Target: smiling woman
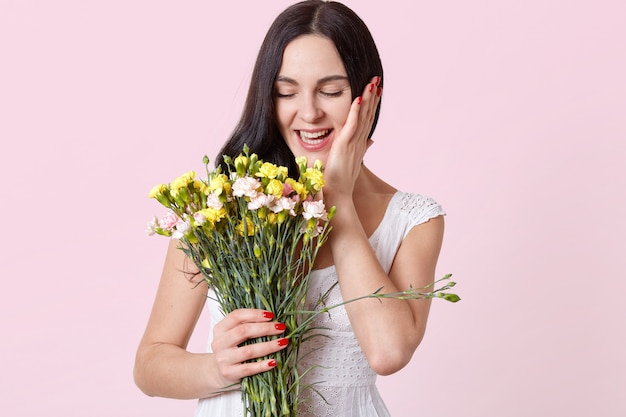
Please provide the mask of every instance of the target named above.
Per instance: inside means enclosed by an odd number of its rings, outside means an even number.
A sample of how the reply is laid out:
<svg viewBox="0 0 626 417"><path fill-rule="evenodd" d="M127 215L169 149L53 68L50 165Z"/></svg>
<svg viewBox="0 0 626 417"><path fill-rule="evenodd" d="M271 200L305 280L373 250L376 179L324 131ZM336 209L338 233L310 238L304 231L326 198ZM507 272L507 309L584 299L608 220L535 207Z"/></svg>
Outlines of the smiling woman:
<svg viewBox="0 0 626 417"><path fill-rule="evenodd" d="M382 180L363 164L379 114L384 75L377 48L366 25L352 10L337 2L307 0L287 8L272 24L259 52L241 120L220 153L217 164L227 169L227 161L248 148L263 160L287 167L292 177L308 168L295 165L295 157L305 157L311 166L318 159L324 166L325 186L316 196L327 207L337 207L327 245L321 245L314 263L305 309L321 309L320 299L333 306L383 288L387 294L432 284L443 235L443 208L427 196L399 191ZM215 300L215 293L203 283L190 289L188 274L198 274L174 242L169 249L153 311L137 354L135 377L138 385L146 394L178 398L199 398L196 416L244 416L245 405L237 388L244 377L271 370L280 365L270 356L288 346L285 323L272 321L275 312L244 308L224 314ZM297 412L299 417L382 417L390 415L376 388L376 376L393 374L407 365L424 336L430 304L427 300L392 299L383 301L362 299L316 317L313 326L322 337L303 340L298 368L302 387ZM210 353L192 354L185 349L206 301L211 316ZM250 343L252 339L263 336L281 337L267 342Z"/></svg>
<svg viewBox="0 0 626 417"><path fill-rule="evenodd" d="M350 101L356 100L373 77L378 76L378 87L382 88L384 80L382 63L375 43L367 26L352 10L338 2L304 1L287 8L275 20L269 29L258 53L241 119L231 137L217 155L217 163L221 162L222 155L238 155L246 144L263 159L289 167L290 172L298 172L291 153L277 127L275 109L278 95L289 91L278 90L277 82L280 76L286 77L284 83L294 86L301 81L299 71L295 74L283 73L284 52L296 38L313 35L323 38L331 44L330 46L320 42L315 46L325 48L326 52L332 50L331 56L340 60L342 68L335 68L337 73L325 74L321 77L341 75L347 77ZM381 106L379 101L376 108L369 136L374 132ZM330 94L339 91L325 91ZM326 56L317 55L325 60Z"/></svg>
<svg viewBox="0 0 626 417"><path fill-rule="evenodd" d="M333 136L339 134L344 124L351 106L351 91L349 81L341 59L332 41L319 35L304 35L293 40L284 51L282 63L276 83L276 118L280 133L294 155L307 156L311 162L318 158L325 164L327 153L331 146Z"/></svg>

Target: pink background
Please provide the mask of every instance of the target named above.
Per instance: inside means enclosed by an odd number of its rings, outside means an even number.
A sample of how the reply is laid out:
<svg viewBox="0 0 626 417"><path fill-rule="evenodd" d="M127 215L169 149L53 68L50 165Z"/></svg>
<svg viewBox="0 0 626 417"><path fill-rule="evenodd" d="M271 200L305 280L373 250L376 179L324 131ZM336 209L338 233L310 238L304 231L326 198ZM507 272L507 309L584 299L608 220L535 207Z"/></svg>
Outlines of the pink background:
<svg viewBox="0 0 626 417"><path fill-rule="evenodd" d="M463 300L456 305L435 301L425 340L408 367L394 376L381 378L379 385L393 415L443 417L626 416L626 309L624 305L626 112L626 4L622 1L533 0L408 2L347 1L368 23L378 43L386 70L383 114L366 163L399 188L428 194L440 201L448 212L446 237L437 275L452 272ZM259 44L272 19L292 1L240 2L116 0L0 0L0 116L3 244L1 262L0 415L129 416L191 416L195 402L148 398L132 382L133 355L151 308L167 240L143 235L146 221L162 209L146 197L150 187L192 168L200 171L202 154L214 155L238 118ZM203 351L207 333L202 321L190 348Z"/></svg>

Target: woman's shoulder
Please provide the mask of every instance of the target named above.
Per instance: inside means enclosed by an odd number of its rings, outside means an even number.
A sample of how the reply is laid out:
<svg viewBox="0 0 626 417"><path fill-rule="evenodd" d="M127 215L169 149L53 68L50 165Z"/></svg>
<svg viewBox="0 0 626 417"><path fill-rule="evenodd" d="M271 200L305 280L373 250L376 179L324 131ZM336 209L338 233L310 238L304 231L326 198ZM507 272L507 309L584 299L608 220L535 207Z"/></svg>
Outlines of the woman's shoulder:
<svg viewBox="0 0 626 417"><path fill-rule="evenodd" d="M426 222L431 219L446 214L440 203L430 196L413 192L400 191L396 191L389 204L388 211L391 216L401 218L410 223L410 227Z"/></svg>
<svg viewBox="0 0 626 417"><path fill-rule="evenodd" d="M372 223L377 224L382 220L388 224L392 224L394 228L399 227L405 227L409 229L419 224L424 223L433 218L446 214L439 202L425 194L400 190L377 176L371 171L364 167L364 175L367 184L366 189L370 192L357 198L364 213L371 214L363 218L377 219Z"/></svg>

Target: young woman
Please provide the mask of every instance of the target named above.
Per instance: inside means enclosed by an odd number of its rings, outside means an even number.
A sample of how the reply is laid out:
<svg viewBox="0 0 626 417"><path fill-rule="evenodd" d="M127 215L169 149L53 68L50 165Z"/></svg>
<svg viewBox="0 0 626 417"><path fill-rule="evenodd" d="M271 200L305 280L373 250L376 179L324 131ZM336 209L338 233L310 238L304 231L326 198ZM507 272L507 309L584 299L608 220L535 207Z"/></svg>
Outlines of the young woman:
<svg viewBox="0 0 626 417"><path fill-rule="evenodd" d="M310 162L319 159L324 162L326 183L322 197L327 207L338 207L328 243L322 248L315 263L309 300L311 306L338 281L328 298L328 305L367 294L381 287L388 293L432 283L443 236L443 210L429 197L398 191L370 171L362 162L378 117L384 76L378 52L369 30L356 14L341 3L309 0L290 6L274 21L259 52L242 118L220 154L238 155L246 144L264 160L288 166L295 174L294 155L307 157ZM243 416L240 391L223 392L246 376L270 370L277 364L271 359L249 363L250 359L260 358L285 348L288 341L284 338L240 348L243 340L266 335L283 335L286 326L273 320L272 312L244 308L222 316L215 302L208 297L206 285L192 286L188 277L195 269L173 241L170 245L151 317L136 355L135 383L148 395L178 398L199 398L196 416ZM301 417L339 416L370 417L390 415L375 387L376 374L389 375L406 366L424 336L430 302L423 300L359 300L317 317L326 337L314 338L303 344L302 370L317 365L303 383L322 382L314 385L324 398L307 389L298 411ZM198 355L185 349L206 301L211 319L210 352Z"/></svg>

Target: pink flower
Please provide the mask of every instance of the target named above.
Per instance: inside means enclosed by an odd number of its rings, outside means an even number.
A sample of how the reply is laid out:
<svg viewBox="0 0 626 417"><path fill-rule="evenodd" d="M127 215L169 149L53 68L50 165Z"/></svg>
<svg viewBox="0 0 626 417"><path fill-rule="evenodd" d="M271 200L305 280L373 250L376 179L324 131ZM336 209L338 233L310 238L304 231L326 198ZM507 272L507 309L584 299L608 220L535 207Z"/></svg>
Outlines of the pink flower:
<svg viewBox="0 0 626 417"><path fill-rule="evenodd" d="M165 215L158 220L158 226L165 230L172 231L176 225L180 220L173 211L169 210L168 210Z"/></svg>
<svg viewBox="0 0 626 417"><path fill-rule="evenodd" d="M232 192L233 196L237 197L246 196L251 198L257 195L258 190L261 186L261 182L255 178L247 176L246 177L240 178L235 181L232 186Z"/></svg>
<svg viewBox="0 0 626 417"><path fill-rule="evenodd" d="M303 217L308 220L312 218L315 218L323 220L327 220L327 215L324 204L322 200L316 201L303 201Z"/></svg>
<svg viewBox="0 0 626 417"><path fill-rule="evenodd" d="M270 207L275 198L273 195L268 195L259 192L254 196L251 197L248 206L248 210L256 210L262 207Z"/></svg>
<svg viewBox="0 0 626 417"><path fill-rule="evenodd" d="M284 182L286 183L283 183L283 196L287 196L291 195L294 191L293 187L288 183Z"/></svg>

